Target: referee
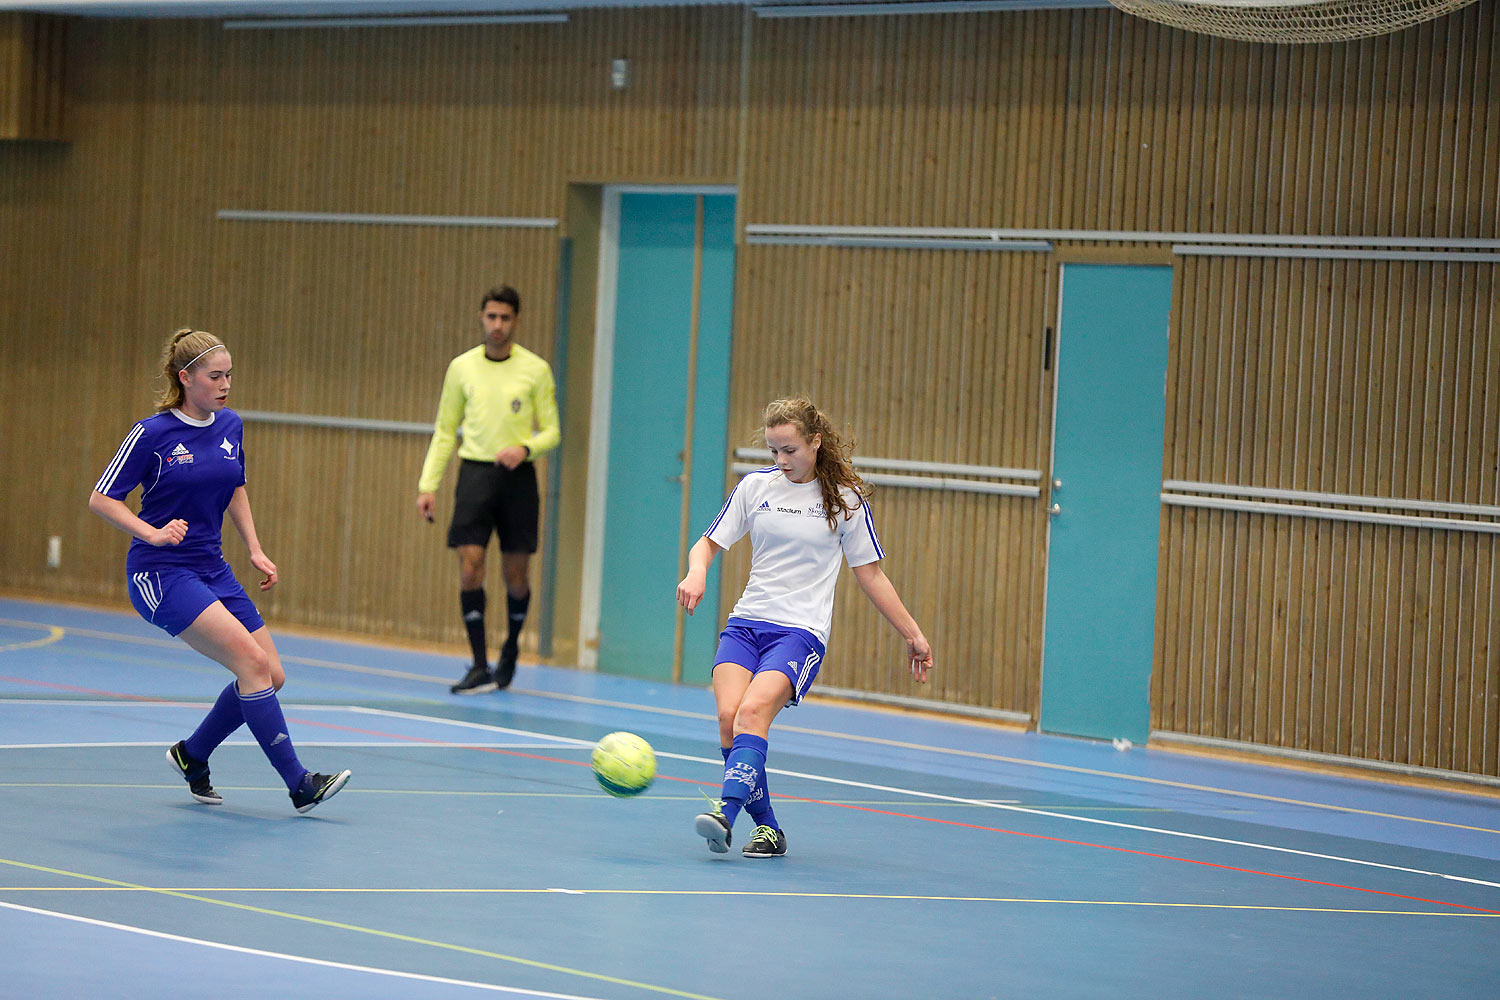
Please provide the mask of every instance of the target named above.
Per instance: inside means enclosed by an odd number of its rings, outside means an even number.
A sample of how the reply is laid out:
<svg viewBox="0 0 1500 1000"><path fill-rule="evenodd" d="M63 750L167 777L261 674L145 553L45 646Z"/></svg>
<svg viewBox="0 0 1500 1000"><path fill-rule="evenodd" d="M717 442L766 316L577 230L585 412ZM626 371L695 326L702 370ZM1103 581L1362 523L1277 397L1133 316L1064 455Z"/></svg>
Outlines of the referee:
<svg viewBox="0 0 1500 1000"><path fill-rule="evenodd" d="M539 496L533 458L558 446L560 435L552 372L546 360L514 342L521 306L519 294L507 285L486 292L479 311L484 342L452 359L445 375L433 434L418 484L417 510L432 522L436 491L462 426L461 462L447 544L458 552L461 611L473 655L473 666L449 691L458 695L480 694L509 686L514 675L520 632L527 615L530 597L528 562L538 545ZM508 630L495 671L487 666L484 581L486 552L492 530L498 535L508 599Z"/></svg>

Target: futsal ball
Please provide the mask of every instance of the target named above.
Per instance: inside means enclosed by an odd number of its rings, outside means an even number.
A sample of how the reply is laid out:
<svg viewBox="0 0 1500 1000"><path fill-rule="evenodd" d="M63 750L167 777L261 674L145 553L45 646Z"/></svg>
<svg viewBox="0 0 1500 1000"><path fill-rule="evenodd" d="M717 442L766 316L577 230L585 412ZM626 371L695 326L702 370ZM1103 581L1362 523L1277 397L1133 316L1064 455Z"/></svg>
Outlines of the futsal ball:
<svg viewBox="0 0 1500 1000"><path fill-rule="evenodd" d="M656 760L651 746L637 735L627 732L614 732L603 737L596 745L592 754L592 766L595 777L601 787L612 796L627 797L641 793L651 785L656 773Z"/></svg>

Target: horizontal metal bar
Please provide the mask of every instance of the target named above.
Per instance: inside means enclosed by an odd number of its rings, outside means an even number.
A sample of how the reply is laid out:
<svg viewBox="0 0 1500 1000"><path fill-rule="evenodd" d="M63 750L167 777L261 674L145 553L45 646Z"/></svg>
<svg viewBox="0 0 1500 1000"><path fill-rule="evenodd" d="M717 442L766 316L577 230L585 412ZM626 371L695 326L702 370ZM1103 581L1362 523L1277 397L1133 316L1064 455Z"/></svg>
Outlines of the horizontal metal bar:
<svg viewBox="0 0 1500 1000"><path fill-rule="evenodd" d="M1039 481L1042 475L1039 470L950 463L927 462L912 460L856 457L850 461L858 468L887 469L911 472L983 476L994 478L1006 478ZM751 448L742 448L735 451L734 458L750 461L764 461L768 457L764 451Z"/></svg>
<svg viewBox="0 0 1500 1000"><path fill-rule="evenodd" d="M1186 244L1174 244L1171 249L1176 254L1182 256L1236 257L1257 258L1291 258L1463 262L1500 262L1500 253L1452 251L1349 249L1295 247L1217 246Z"/></svg>
<svg viewBox="0 0 1500 1000"><path fill-rule="evenodd" d="M809 691L809 698L827 697L978 718L1029 726L1031 719L1027 713L976 706L970 706L916 697L895 695L816 685ZM783 723L778 728L795 728Z"/></svg>
<svg viewBox="0 0 1500 1000"><path fill-rule="evenodd" d="M222 221L323 223L438 226L496 228L555 228L559 222L557 218L535 217L483 217L465 216L380 214L220 209L216 217Z"/></svg>
<svg viewBox="0 0 1500 1000"><path fill-rule="evenodd" d="M1244 741L1151 729L1150 740L1154 743L1173 744L1286 758L1305 762L1349 767L1445 780L1468 782L1500 788L1500 778L1475 773L1374 760L1359 757L1275 746Z"/></svg>
<svg viewBox="0 0 1500 1000"><path fill-rule="evenodd" d="M567 23L568 15L564 13L553 14L475 15L418 15L407 17L364 17L358 16L315 18L285 17L225 20L222 25L225 30L248 29L261 29L383 27L412 27L501 24Z"/></svg>
<svg viewBox="0 0 1500 1000"><path fill-rule="evenodd" d="M266 423L307 427L417 434L429 437L435 430L434 424L360 418L246 410L237 410L237 414L246 422Z"/></svg>
<svg viewBox="0 0 1500 1000"><path fill-rule="evenodd" d="M1110 6L1109 0L933 0L929 2L910 0L912 2L807 4L766 5L752 8L756 16L763 18L795 18L894 15L947 14L1086 8L1101 8Z"/></svg>
<svg viewBox="0 0 1500 1000"><path fill-rule="evenodd" d="M1162 503L1170 506L1189 507L1292 516L1335 521L1365 523L1480 533L1500 534L1500 522L1473 521L1410 515L1377 513L1251 500L1239 500L1216 497L1192 496L1162 492L1160 498Z"/></svg>
<svg viewBox="0 0 1500 1000"><path fill-rule="evenodd" d="M949 492L963 492L1036 498L1040 495L1040 487L1015 484L945 478L937 478L875 473L865 473L861 478L868 483L875 485ZM757 471L767 466L759 464L737 462L732 465L733 472L742 475Z"/></svg>
<svg viewBox="0 0 1500 1000"><path fill-rule="evenodd" d="M1329 235L1297 235L1009 228L853 226L751 223L745 226L746 236L834 236L857 237L880 236L919 238L971 238L1085 241L1359 247L1500 250L1500 239L1440 238Z"/></svg>
<svg viewBox="0 0 1500 1000"><path fill-rule="evenodd" d="M1467 514L1500 518L1500 506L1436 501L1429 501L1249 486L1243 486L1167 479L1163 484L1163 489L1170 492L1193 492L1291 501L1425 511L1440 513Z"/></svg>
<svg viewBox="0 0 1500 1000"><path fill-rule="evenodd" d="M798 245L851 248L1037 252L1051 252L1053 244L1046 241L939 238L882 237L874 236L864 237L747 235L746 243L752 245Z"/></svg>

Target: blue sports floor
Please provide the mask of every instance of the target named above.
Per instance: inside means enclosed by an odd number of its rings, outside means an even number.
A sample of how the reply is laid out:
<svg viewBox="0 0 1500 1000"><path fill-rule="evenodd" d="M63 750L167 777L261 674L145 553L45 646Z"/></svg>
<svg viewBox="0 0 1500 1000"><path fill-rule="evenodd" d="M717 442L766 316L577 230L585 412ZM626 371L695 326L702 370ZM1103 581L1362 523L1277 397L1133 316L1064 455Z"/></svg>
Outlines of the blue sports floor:
<svg viewBox="0 0 1500 1000"><path fill-rule="evenodd" d="M272 769L243 729L211 761L222 807L197 805L163 759L166 746L189 733L230 675L131 615L0 599L0 997L403 997L812 998L933 997L1500 997L1500 796L1440 790L1058 738L969 723L812 702L783 713L771 736L770 784L791 851L785 859L744 860L737 849L751 829L742 816L731 855L710 856L691 821L722 772L708 691L523 664L511 691L464 699L446 693L462 666L454 656L277 634L289 680L281 698L304 764L354 772L340 796L298 817ZM640 734L658 750L660 778L644 796L620 801L598 791L586 762L593 741L619 728Z"/></svg>

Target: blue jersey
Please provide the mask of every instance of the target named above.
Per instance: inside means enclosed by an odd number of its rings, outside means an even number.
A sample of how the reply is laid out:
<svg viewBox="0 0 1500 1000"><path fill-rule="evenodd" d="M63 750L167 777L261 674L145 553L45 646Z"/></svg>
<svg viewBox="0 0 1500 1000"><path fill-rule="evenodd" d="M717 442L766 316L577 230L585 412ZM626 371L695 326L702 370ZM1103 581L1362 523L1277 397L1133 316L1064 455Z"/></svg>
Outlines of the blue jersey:
<svg viewBox="0 0 1500 1000"><path fill-rule="evenodd" d="M137 486L143 487L139 517L157 528L179 518L187 522L187 532L180 545L156 547L134 538L127 553L127 572L188 567L208 568L223 562L221 543L223 516L236 488L246 483L242 446L242 420L227 407L200 423L172 409L139 421L127 436L94 489L101 494L123 501Z"/></svg>

